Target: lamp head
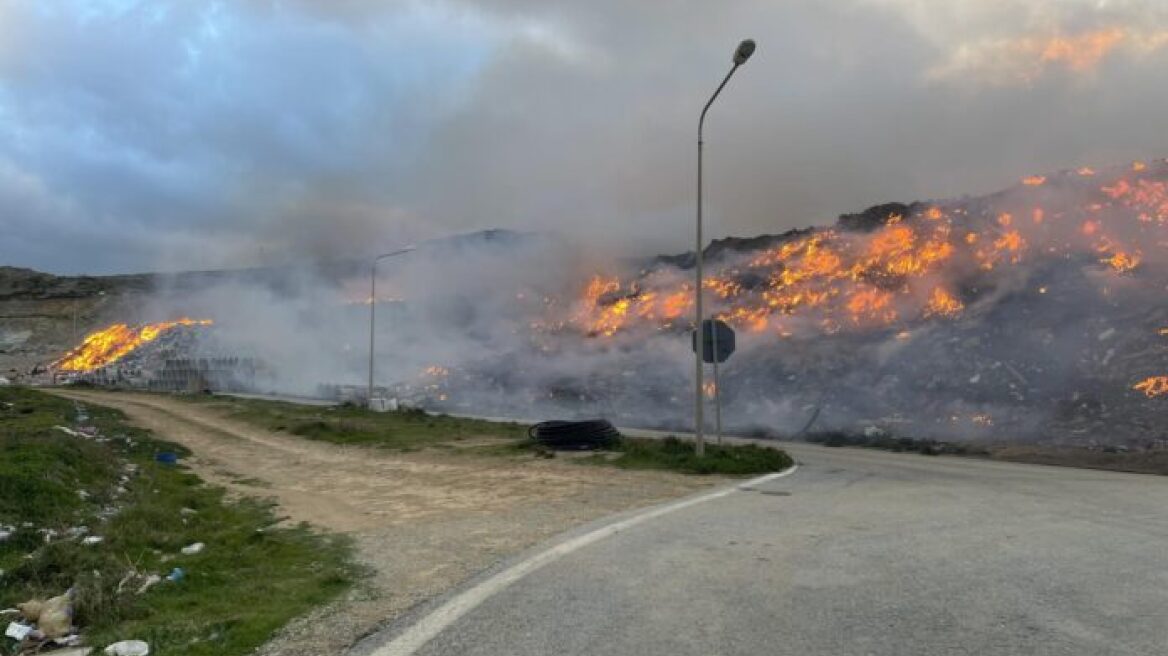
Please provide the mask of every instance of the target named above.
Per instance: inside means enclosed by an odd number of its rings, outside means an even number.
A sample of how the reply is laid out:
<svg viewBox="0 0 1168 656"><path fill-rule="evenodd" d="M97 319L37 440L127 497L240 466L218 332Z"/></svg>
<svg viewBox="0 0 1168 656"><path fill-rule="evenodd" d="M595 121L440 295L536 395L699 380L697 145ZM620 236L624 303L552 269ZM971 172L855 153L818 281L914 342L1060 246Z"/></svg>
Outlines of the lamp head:
<svg viewBox="0 0 1168 656"><path fill-rule="evenodd" d="M754 53L756 46L755 42L751 39L744 39L738 46L733 55L733 63L737 66L744 64L751 56Z"/></svg>

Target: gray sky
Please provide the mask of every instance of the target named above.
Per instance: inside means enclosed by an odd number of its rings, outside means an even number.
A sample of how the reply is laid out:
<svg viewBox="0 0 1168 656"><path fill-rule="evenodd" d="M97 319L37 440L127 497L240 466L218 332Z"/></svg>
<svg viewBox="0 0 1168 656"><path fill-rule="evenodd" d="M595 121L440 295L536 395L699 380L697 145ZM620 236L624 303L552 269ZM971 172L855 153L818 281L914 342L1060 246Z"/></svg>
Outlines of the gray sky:
<svg viewBox="0 0 1168 656"><path fill-rule="evenodd" d="M656 252L684 250L691 240L696 113L728 67L730 54L740 37L756 38L758 50L712 110L707 127L708 214L713 235L748 235L831 221L836 214L889 200L936 198L996 190L1029 173L1168 155L1163 123L1168 92L1168 4L1155 0L780 0L664 1L568 0L330 1L0 0L0 262L66 274L269 264L309 256L361 255L431 236L489 227L561 231L592 245Z"/></svg>

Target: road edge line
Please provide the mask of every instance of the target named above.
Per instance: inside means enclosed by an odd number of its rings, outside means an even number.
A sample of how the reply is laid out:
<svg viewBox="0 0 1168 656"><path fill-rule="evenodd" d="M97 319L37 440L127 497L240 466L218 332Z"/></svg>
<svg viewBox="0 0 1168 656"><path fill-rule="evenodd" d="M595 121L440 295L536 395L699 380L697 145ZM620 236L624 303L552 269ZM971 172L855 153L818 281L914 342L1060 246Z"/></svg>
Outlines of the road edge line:
<svg viewBox="0 0 1168 656"><path fill-rule="evenodd" d="M571 553L632 527L662 516L793 474L800 466L796 463L784 470L739 483L735 483L714 491L647 509L632 516L605 525L560 543L513 565L452 597L398 634L388 642L369 652L367 656L410 656L459 619L469 613L491 597L509 587L526 576Z"/></svg>

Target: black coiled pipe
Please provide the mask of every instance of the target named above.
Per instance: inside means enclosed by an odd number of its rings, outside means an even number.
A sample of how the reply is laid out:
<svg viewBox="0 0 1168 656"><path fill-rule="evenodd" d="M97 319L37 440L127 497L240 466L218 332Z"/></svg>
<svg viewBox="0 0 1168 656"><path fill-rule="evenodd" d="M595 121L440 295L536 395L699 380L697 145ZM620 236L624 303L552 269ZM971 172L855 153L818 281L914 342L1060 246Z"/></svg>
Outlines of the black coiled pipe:
<svg viewBox="0 0 1168 656"><path fill-rule="evenodd" d="M530 438L546 447L554 449L600 449L614 446L622 439L619 432L608 420L599 419L595 420L571 421L558 420L541 422L530 427L528 433Z"/></svg>

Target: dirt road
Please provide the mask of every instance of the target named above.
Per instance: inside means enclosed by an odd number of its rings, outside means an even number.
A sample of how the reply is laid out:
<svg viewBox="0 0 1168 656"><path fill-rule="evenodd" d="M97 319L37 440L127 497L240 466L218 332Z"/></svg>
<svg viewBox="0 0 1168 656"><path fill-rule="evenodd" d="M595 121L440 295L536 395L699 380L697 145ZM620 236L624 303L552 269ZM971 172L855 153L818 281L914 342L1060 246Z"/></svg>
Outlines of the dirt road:
<svg viewBox="0 0 1168 656"><path fill-rule="evenodd" d="M241 494L272 498L289 521L301 521L354 537L360 559L373 574L347 598L291 624L260 652L265 655L335 654L420 601L440 593L500 559L589 520L690 492L719 481L664 473L629 472L557 461L487 458L438 452L396 453L361 447L345 447L269 432L225 418L220 409L160 396L61 390L60 396L123 410L135 424L189 448L195 456L187 462L203 479Z"/></svg>

